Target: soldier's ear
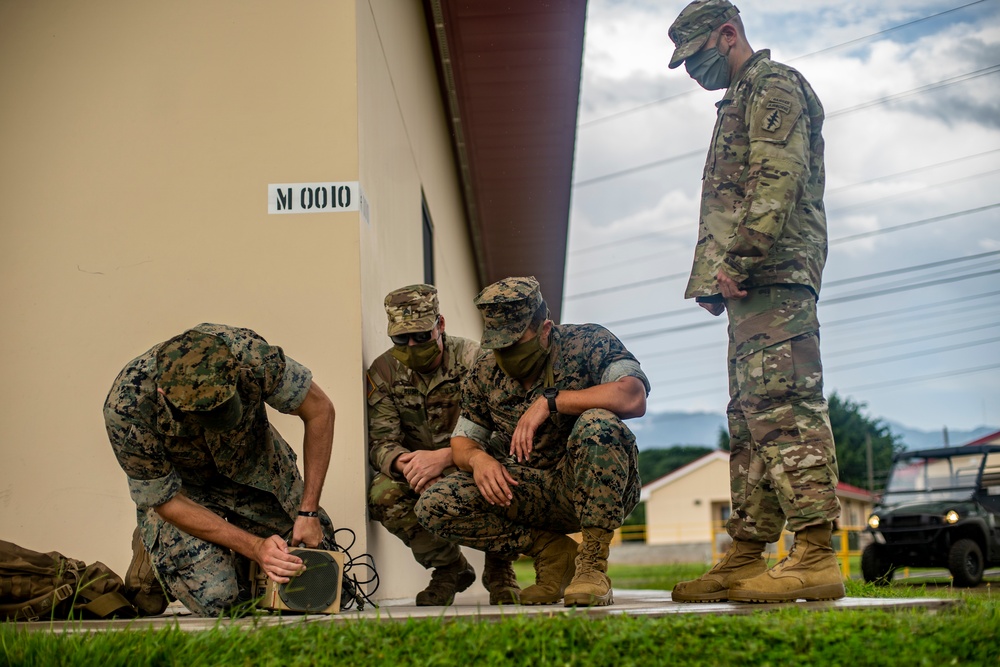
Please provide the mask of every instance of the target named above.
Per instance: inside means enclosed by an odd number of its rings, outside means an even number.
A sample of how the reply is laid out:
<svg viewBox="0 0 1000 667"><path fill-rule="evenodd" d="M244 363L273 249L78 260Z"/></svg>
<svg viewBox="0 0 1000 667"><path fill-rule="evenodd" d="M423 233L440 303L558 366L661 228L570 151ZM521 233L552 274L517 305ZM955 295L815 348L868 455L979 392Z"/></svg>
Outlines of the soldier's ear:
<svg viewBox="0 0 1000 667"><path fill-rule="evenodd" d="M445 330L445 319L443 315L439 315L438 318L438 324L439 330L442 334Z"/></svg>

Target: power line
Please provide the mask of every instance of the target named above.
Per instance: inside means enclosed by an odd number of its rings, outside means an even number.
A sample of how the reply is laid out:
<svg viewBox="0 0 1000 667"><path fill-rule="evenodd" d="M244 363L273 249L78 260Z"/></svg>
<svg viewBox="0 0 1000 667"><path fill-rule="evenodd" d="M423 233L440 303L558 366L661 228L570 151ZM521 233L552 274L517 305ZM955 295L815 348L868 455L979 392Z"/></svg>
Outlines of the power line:
<svg viewBox="0 0 1000 667"><path fill-rule="evenodd" d="M852 392L867 389L886 387L905 387L911 384L928 380L939 379L968 374L983 372L1000 368L1000 363L991 365L982 366L926 375L895 379L882 382L843 388L836 388L835 391L844 392ZM678 399L724 392L728 391L727 387L719 385L714 388L692 392L688 391L681 394L676 394L658 398L658 403Z"/></svg>
<svg viewBox="0 0 1000 667"><path fill-rule="evenodd" d="M870 184L888 180L921 172L940 167L954 164L1000 152L1000 148L990 150L980 153L952 159L883 176L873 178L832 189L826 191L827 196L847 190Z"/></svg>
<svg viewBox="0 0 1000 667"><path fill-rule="evenodd" d="M986 68L961 74L913 89L875 99L850 107L831 112L826 115L827 120L839 117L904 98L929 92L1000 72L1000 63ZM642 164L573 183L574 188L583 187L690 158L699 155L705 155L710 148L706 146L697 150Z"/></svg>
<svg viewBox="0 0 1000 667"><path fill-rule="evenodd" d="M994 274L1000 273L1000 268L996 269L929 281L885 289L831 298L824 301L825 305L831 305L875 297L932 286L967 280Z"/></svg>
<svg viewBox="0 0 1000 667"><path fill-rule="evenodd" d="M594 296L619 291L623 289L632 288L663 282L668 282L675 279L684 278L689 276L689 271L683 272L636 281L629 283L574 294L565 296L563 300L569 300Z"/></svg>
<svg viewBox="0 0 1000 667"><path fill-rule="evenodd" d="M670 281L686 277L690 272L681 272L662 276L653 277L564 296L564 301L586 298ZM971 260L999 254L999 250L977 255L957 258L867 275L826 283L828 287L882 277L896 273L902 273L931 268L936 266ZM945 215L863 233L829 241L831 245L855 239L941 221L993 208L1000 207L1000 202L989 206ZM643 316L613 322L613 324L620 324L651 319L661 316L667 317L683 311L669 311L658 315Z"/></svg>
<svg viewBox="0 0 1000 667"><path fill-rule="evenodd" d="M946 336L958 335L975 331L1000 327L1000 322L995 321L976 326L903 339L898 339L875 344L843 350L837 350L824 352L822 356L825 359L832 357L843 356L878 350L883 350L890 344L895 347L911 344L917 342L940 339Z"/></svg>
<svg viewBox="0 0 1000 667"><path fill-rule="evenodd" d="M789 58L786 62L793 62L845 47L865 42L886 34L949 14L986 1L987 0L975 0L975 1L931 15L923 17L873 33L812 52ZM629 114L649 107L658 105L700 92L700 88L692 88L691 90L642 104L638 106L578 124L578 128L584 128L607 121L620 116Z"/></svg>
<svg viewBox="0 0 1000 667"><path fill-rule="evenodd" d="M1000 254L1000 250L973 255L936 261L919 265L915 265L879 272L833 281L824 282L824 287L828 288L852 283L916 271L967 261L971 261Z"/></svg>
<svg viewBox="0 0 1000 667"><path fill-rule="evenodd" d="M859 233L830 240L828 245L833 245L847 242L869 237L902 230L952 219L985 211L1000 207L1000 203L995 203L989 205L960 211L925 219L865 232Z"/></svg>
<svg viewBox="0 0 1000 667"><path fill-rule="evenodd" d="M851 210L867 207L871 205L910 196L911 195L921 193L959 183L964 184L972 180L989 176L1000 172L1000 169L993 170L965 176L948 181L937 182L930 186L922 186L914 190L910 190L896 193L877 198L838 207L828 210L828 214L835 212L840 213Z"/></svg>
<svg viewBox="0 0 1000 667"><path fill-rule="evenodd" d="M855 386L842 389L841 391L855 391L863 389L868 389L891 386L901 387L909 385L913 383L934 379L940 379L973 373L977 373L1000 368L1000 364L989 365L927 375L896 379L889 381Z"/></svg>
<svg viewBox="0 0 1000 667"><path fill-rule="evenodd" d="M940 167L958 163L999 152L1000 148L992 150L919 167L913 169L873 178L827 191L827 196L859 187L925 171ZM640 240L656 238L663 238L663 232L690 226L686 223L666 225L655 232L649 232L622 239L616 239L611 242L583 248L571 250L569 254L574 254L598 251L606 251L609 245L620 245ZM585 268L590 273L620 268L618 262L602 266ZM629 258L630 263L663 256L662 252L658 252ZM974 175L973 177L994 173L994 171ZM837 208L831 210L836 211L848 210L847 208ZM883 200L870 200L867 204ZM946 183L933 186L951 184L954 180ZM923 188L921 192L925 191L929 188Z"/></svg>
<svg viewBox="0 0 1000 667"><path fill-rule="evenodd" d="M978 340L941 347L915 351L909 353L880 358L861 362L855 362L826 369L831 372L846 370L860 367L864 367L908 359L962 349L991 343L1000 342L1000 337Z"/></svg>
<svg viewBox="0 0 1000 667"><path fill-rule="evenodd" d="M900 99L947 87L985 76L1000 72L1000 64L992 66L946 79L910 90L890 95L826 114L827 120L843 116L854 112Z"/></svg>
<svg viewBox="0 0 1000 667"><path fill-rule="evenodd" d="M860 323L870 324L874 320L885 319L896 315L905 314L913 315L945 305L953 305L956 301L952 298L944 300L889 310L882 310L876 313L822 322L821 330L839 326ZM1000 295L1000 290L989 292L965 296L962 299L962 305L933 314L929 317L939 317L956 313L968 313L970 302ZM657 351L643 355L641 360L657 357L688 353L692 351L718 347L717 342ZM690 313L701 309L688 309L682 312ZM927 315L919 315L922 321L926 322ZM606 326L611 326L615 323L608 322ZM903 318L904 322L910 318ZM671 311L676 313L681 311Z"/></svg>
<svg viewBox="0 0 1000 667"><path fill-rule="evenodd" d="M996 269L918 283L880 290L876 290L823 300L824 305L830 305L878 297L888 294L895 293L966 280L989 275L1000 273L1000 268ZM635 340L711 326L727 321L717 318L712 321L646 331L632 334L624 334L620 337Z"/></svg>

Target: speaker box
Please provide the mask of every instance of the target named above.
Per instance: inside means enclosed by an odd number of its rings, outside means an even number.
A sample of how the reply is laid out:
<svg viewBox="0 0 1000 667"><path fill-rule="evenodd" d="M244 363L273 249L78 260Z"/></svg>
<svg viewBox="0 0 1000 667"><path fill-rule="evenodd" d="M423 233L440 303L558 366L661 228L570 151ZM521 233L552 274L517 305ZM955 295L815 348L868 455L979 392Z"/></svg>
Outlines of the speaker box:
<svg viewBox="0 0 1000 667"><path fill-rule="evenodd" d="M254 562L252 572L253 594L255 598L262 598L259 606L267 609L316 614L339 614L342 589L342 581L344 565L344 553L302 548L293 548L290 553L302 559L307 568L303 572L286 583L280 584L269 579Z"/></svg>

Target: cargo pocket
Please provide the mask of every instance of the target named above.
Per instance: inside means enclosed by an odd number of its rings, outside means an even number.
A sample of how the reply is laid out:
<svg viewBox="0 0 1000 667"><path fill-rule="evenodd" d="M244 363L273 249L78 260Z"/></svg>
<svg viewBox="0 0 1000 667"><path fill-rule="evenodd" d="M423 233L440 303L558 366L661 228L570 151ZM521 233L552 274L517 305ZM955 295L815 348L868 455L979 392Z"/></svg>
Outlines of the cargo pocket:
<svg viewBox="0 0 1000 667"><path fill-rule="evenodd" d="M814 307L790 308L786 303L784 308L764 312L749 318L735 327L733 336L736 347L736 372L741 406L744 411L753 413L767 410L774 406L804 398L814 393L808 385L815 383L811 360L815 359L815 368L819 369L818 324Z"/></svg>

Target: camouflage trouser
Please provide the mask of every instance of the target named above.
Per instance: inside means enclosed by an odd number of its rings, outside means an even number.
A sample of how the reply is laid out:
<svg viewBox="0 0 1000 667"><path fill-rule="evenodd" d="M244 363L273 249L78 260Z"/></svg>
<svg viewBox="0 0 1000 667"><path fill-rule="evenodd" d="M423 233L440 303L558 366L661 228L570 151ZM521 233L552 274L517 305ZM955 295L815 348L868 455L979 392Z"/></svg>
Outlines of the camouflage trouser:
<svg viewBox="0 0 1000 667"><path fill-rule="evenodd" d="M368 498L370 516L381 523L387 530L401 540L412 552L416 561L425 568L434 568L449 565L456 562L461 554L459 546L433 534L420 525L414 512L414 507L419 497L406 481L399 482L379 472L371 481Z"/></svg>
<svg viewBox="0 0 1000 667"><path fill-rule="evenodd" d="M729 369L730 401L727 411L730 433L730 466L733 512L726 528L733 538L776 542L785 523L793 533L811 525L832 521L839 517L840 505L835 493L838 477L836 454L823 388L815 298L807 287L795 285L752 288L744 299L726 301L729 318Z"/></svg>
<svg viewBox="0 0 1000 667"><path fill-rule="evenodd" d="M250 600L250 560L226 548L190 535L162 519L152 508L138 511L139 530L160 580L171 597L180 601L196 615L216 616L227 611L236 604ZM279 535L288 538L295 522L281 506L275 496L247 486L233 484L229 487L205 492L186 489L185 493L193 500L239 528L260 537ZM320 508L320 518L327 541L334 544L333 526L329 516Z"/></svg>
<svg viewBox="0 0 1000 667"><path fill-rule="evenodd" d="M566 445L566 453L554 468L542 470L510 462L503 463L518 486L512 487L513 498L509 507L492 506L482 496L470 472L457 472L437 482L422 494L415 508L420 523L435 534L475 549L495 552L502 557L510 559L527 551L532 544L531 529L541 529L566 534L578 532L584 527L617 529L638 501L640 489L634 436L620 419L609 410L587 410L578 417Z"/></svg>

